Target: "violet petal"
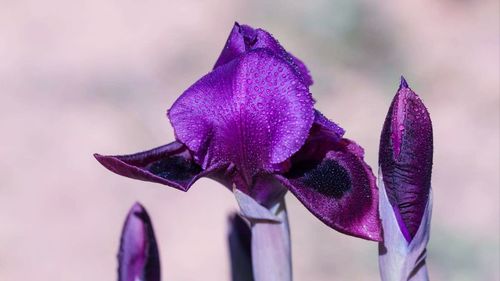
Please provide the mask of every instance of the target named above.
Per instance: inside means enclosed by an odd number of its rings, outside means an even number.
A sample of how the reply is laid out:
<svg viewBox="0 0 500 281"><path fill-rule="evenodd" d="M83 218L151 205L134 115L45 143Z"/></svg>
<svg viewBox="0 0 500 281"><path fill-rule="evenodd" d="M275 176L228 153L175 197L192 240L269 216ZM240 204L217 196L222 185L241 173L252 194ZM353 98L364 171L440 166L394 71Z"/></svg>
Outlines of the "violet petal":
<svg viewBox="0 0 500 281"><path fill-rule="evenodd" d="M342 137L345 133L345 130L338 125L327 118L320 112L317 110L315 110L315 118L311 134L312 136L321 138L321 137L329 139L329 142L336 141L340 141Z"/></svg>
<svg viewBox="0 0 500 281"><path fill-rule="evenodd" d="M118 256L119 267L118 270L118 281L160 281L160 267L159 254L152 224L148 214L144 208L139 203L135 203L130 210L122 230L120 248Z"/></svg>
<svg viewBox="0 0 500 281"><path fill-rule="evenodd" d="M314 84L311 76L310 76L309 71L303 62L285 50L273 36L268 32L259 28L255 29L247 25L242 25L235 23L228 38L224 48L221 53L214 67L214 69L235 59L246 52L260 48L267 49L283 59L292 66L294 70L299 76L302 82L307 86Z"/></svg>
<svg viewBox="0 0 500 281"><path fill-rule="evenodd" d="M297 153L295 153L289 161L288 165L293 165L302 169L310 169L318 165L324 158L327 152L340 149L338 147L344 147L342 144L345 131L339 126L322 115L319 111L315 110L315 118L307 139L305 143ZM352 145L350 149L358 149L360 150L354 153L360 157L363 157L364 153L363 149L356 145ZM287 170L291 170L289 166Z"/></svg>
<svg viewBox="0 0 500 281"><path fill-rule="evenodd" d="M289 64L265 49L258 49L249 52L217 68L190 87L174 104L168 114L178 140L186 145L194 154L198 163L201 163L203 168L209 167L215 163L233 163L247 185L251 187L254 176L259 172L273 170L275 164L285 161L303 145L307 137L314 118L313 100L306 86L302 84Z"/></svg>
<svg viewBox="0 0 500 281"><path fill-rule="evenodd" d="M317 147L322 145L329 149L316 149L313 154L306 145L304 155L302 150L292 158L292 167L288 174L276 176L312 213L327 225L343 233L365 239L379 241L381 240L381 228L378 211L378 193L374 176L369 166L364 161L361 147L347 139L343 139L339 142L323 143L315 143Z"/></svg>
<svg viewBox="0 0 500 281"><path fill-rule="evenodd" d="M407 82L402 78L400 87L393 100L386 118L381 136L379 156L379 164L383 175L388 197L395 211L400 223L400 228L408 241L414 236L420 224L428 200L431 183L432 160L433 154L433 139L432 126L428 111L421 100L408 86Z"/></svg>
<svg viewBox="0 0 500 281"><path fill-rule="evenodd" d="M207 176L213 169L203 171L199 165L194 162L190 153L184 145L178 142L171 143L151 150L129 155L115 156L106 156L95 154L95 158L104 166L111 171L117 174L131 178L146 181L154 182L170 186L185 191L198 179L203 176Z"/></svg>

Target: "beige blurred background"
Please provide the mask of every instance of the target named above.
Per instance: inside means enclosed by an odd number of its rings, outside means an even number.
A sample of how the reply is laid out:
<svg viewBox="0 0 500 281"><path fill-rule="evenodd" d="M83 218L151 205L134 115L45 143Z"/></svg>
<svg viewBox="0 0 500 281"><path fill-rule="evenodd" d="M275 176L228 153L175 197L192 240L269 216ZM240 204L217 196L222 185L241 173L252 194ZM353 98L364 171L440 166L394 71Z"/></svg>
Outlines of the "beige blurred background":
<svg viewBox="0 0 500 281"><path fill-rule="evenodd" d="M146 206L153 218L160 246L164 280L229 280L229 265L226 244L226 216L237 207L232 194L218 184L206 179L199 181L187 194L162 186L128 179L111 174L92 158L94 152L114 154L139 151L173 141L173 132L164 112L186 88L211 69L235 20L269 30L291 52L307 63L316 82L311 90L317 100L317 108L347 129L347 136L356 140L366 148L366 159L376 170L379 134L389 105L402 73L428 106L433 121L435 133L435 158L433 178L435 201L428 261L432 280L499 280L499 1L448 0L444 1L304 1L300 4L281 1L133 1L101 0L79 1L16 1L0 0L0 280L61 280L65 281L116 280L116 254L123 218L136 199ZM326 227L289 194L288 200L292 231L294 274L297 281L349 280L378 280L376 244L342 235Z"/></svg>

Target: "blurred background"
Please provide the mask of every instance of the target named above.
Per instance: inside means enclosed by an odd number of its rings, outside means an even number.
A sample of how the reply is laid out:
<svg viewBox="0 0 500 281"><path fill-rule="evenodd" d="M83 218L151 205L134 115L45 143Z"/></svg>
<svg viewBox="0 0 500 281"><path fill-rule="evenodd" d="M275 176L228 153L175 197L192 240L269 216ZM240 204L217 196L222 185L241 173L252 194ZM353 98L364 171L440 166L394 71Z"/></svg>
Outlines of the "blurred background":
<svg viewBox="0 0 500 281"><path fill-rule="evenodd" d="M310 89L317 100L316 107L347 130L347 137L357 140L366 150L366 159L376 172L379 136L383 121L402 74L427 105L433 119L435 143L433 179L434 209L428 264L432 280L499 280L499 24L499 2L495 0L395 1L305 1L298 3L279 1L126 1L108 0L70 1L14 1L2 0L0 6L0 280L116 280L116 255L122 223L130 206L137 200L145 205L153 219L160 246L164 280L229 280L228 251L226 247L227 215L237 207L231 193L215 182L205 179L198 181L187 194L162 186L119 177L102 168L91 155L95 152L110 154L130 153L162 145L173 140L173 131L164 113L185 89L211 69L225 42L234 21L264 28L274 34L285 48L303 60L311 70L315 83ZM378 280L377 244L343 235L328 228L307 211L293 196L287 195L292 229L294 274L297 281L348 280Z"/></svg>

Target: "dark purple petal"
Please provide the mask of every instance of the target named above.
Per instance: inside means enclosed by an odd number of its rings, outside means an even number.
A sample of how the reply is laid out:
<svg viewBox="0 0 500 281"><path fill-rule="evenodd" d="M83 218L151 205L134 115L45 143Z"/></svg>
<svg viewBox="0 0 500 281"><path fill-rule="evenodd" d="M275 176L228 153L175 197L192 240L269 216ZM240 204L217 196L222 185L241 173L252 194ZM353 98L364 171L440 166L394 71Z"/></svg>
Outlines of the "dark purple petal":
<svg viewBox="0 0 500 281"><path fill-rule="evenodd" d="M292 166L287 174L276 176L312 213L327 225L343 233L370 240L381 241L381 228L378 210L378 192L375 182L375 178L369 166L363 161L363 149L348 139L337 141L320 131L310 137L304 148L292 157Z"/></svg>
<svg viewBox="0 0 500 281"><path fill-rule="evenodd" d="M299 166L305 169L310 169L318 165L324 158L328 151L337 150L339 146L338 143L340 143L345 132L341 127L328 119L322 114L319 111L315 110L315 118L307 139L305 143L301 148L299 152L294 155L291 160L293 161L295 167ZM362 150L356 153L361 157L363 157L364 152L360 146L355 146ZM290 159L287 164L291 165ZM291 169L289 168L285 170Z"/></svg>
<svg viewBox="0 0 500 281"><path fill-rule="evenodd" d="M269 50L274 54L282 58L291 65L302 81L307 86L313 85L313 80L309 73L309 71L303 62L286 51L272 35L266 31L259 28L255 29L247 25L242 25L235 23L228 38L224 48L219 57L214 67L214 69L233 60L242 54L255 49L262 48Z"/></svg>
<svg viewBox="0 0 500 281"><path fill-rule="evenodd" d="M178 140L183 143L194 153L196 160L204 169L218 163L232 163L246 185L252 187L255 175L264 171L275 171L278 164L284 161L301 148L307 137L314 118L313 100L306 86L302 84L290 65L267 50L259 49L247 53L217 68L190 87L174 104L168 114Z"/></svg>
<svg viewBox="0 0 500 281"><path fill-rule="evenodd" d="M229 231L228 238L230 254L232 281L252 281L254 280L252 268L251 245L251 231L249 225L237 214L232 214L229 219Z"/></svg>
<svg viewBox="0 0 500 281"><path fill-rule="evenodd" d="M111 171L120 175L135 179L163 184L185 191L199 178L210 173L212 169L202 170L200 166L194 162L191 154L184 145L178 142L171 143L151 150L129 155L115 156L104 156L97 154L93 156L104 166Z"/></svg>
<svg viewBox="0 0 500 281"><path fill-rule="evenodd" d="M214 66L214 69L233 60L246 52L251 50L257 39L255 30L247 25L241 25L236 22L233 27L230 33L225 45Z"/></svg>
<svg viewBox="0 0 500 281"><path fill-rule="evenodd" d="M139 203L135 203L129 212L122 231L120 246L118 257L119 266L118 271L119 276L118 281L160 281L160 267L159 254L152 224L148 214L144 208Z"/></svg>
<svg viewBox="0 0 500 281"><path fill-rule="evenodd" d="M408 241L414 236L421 222L424 210L429 197L432 165L433 147L433 139L432 126L429 114L421 99L409 88L407 82L402 78L400 87L391 105L385 121L381 136L379 156L379 163L389 200L395 210L396 216L399 220L401 230Z"/></svg>
<svg viewBox="0 0 500 281"><path fill-rule="evenodd" d="M335 123L331 121L327 118L320 112L316 110L315 113L315 118L311 134L310 132L311 137L322 138L327 138L331 142L337 142L341 140L343 135L345 134L345 130Z"/></svg>

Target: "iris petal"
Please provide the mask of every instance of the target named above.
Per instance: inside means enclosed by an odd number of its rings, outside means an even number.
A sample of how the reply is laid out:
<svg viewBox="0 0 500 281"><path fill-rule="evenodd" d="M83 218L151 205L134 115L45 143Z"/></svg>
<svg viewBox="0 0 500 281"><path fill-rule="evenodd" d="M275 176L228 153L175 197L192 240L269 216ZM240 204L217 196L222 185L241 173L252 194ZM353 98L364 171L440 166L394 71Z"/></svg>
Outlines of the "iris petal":
<svg viewBox="0 0 500 281"><path fill-rule="evenodd" d="M311 135L302 149L291 158L291 169L285 174L276 176L311 212L327 225L343 233L354 236L377 241L381 240L381 229L378 211L378 192L375 182L375 178L370 167L363 161L363 149L353 142L347 139L337 141L338 135L333 130L311 130Z"/></svg>
<svg viewBox="0 0 500 281"><path fill-rule="evenodd" d="M259 28L255 29L247 25L242 25L235 23L228 38L224 48L219 57L213 69L231 61L241 55L249 51L261 48L269 50L275 55L280 57L293 67L294 71L298 74L303 83L307 86L313 85L313 80L309 73L309 71L303 62L285 50L273 36L268 32Z"/></svg>
<svg viewBox="0 0 500 281"><path fill-rule="evenodd" d="M318 165L324 158L328 151L336 150L339 146L338 144L342 139L345 132L343 128L326 118L323 114L316 110L315 111L315 116L314 121L308 136L307 140L298 153L295 154L291 159L293 161L295 168L298 166L303 167L303 169L309 169ZM355 146L362 150L356 153L362 158L364 152L359 146ZM295 169L291 171L292 175L298 169ZM287 164L291 166L291 161L289 160ZM354 148L352 145L350 149Z"/></svg>
<svg viewBox="0 0 500 281"><path fill-rule="evenodd" d="M118 255L119 267L118 271L119 275L118 281L135 281L139 280L148 281L160 281L160 267L159 254L152 224L148 214L142 205L136 203L130 210L124 225L121 237L120 249Z"/></svg>
<svg viewBox="0 0 500 281"><path fill-rule="evenodd" d="M185 191L187 191L194 182L201 177L209 175L216 169L214 168L203 171L201 167L193 161L191 154L184 145L178 142L172 142L172 143L150 150L134 154L118 156L104 156L97 154L93 156L104 166L111 171L117 174L131 178L146 181L154 182L163 184Z"/></svg>
<svg viewBox="0 0 500 281"><path fill-rule="evenodd" d="M433 147L432 124L427 109L421 100L408 86L406 82L402 77L401 85L391 105L385 121L381 136L379 156L379 163L390 204L394 207L402 231L408 241L414 236L420 225L429 196L432 167Z"/></svg>
<svg viewBox="0 0 500 281"><path fill-rule="evenodd" d="M313 100L306 86L302 84L290 65L267 50L259 49L247 53L217 68L202 78L182 94L169 111L168 115L175 131L177 139L193 151L197 161L204 169L216 163L233 163L247 185L251 186L255 175L261 170L272 171L276 165L286 160L304 144L314 118Z"/></svg>

